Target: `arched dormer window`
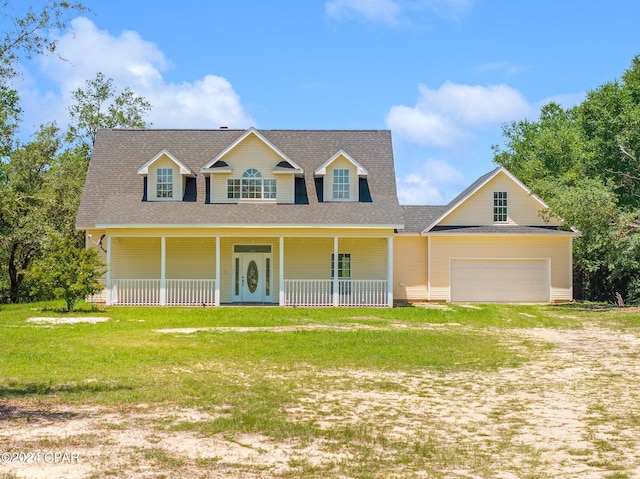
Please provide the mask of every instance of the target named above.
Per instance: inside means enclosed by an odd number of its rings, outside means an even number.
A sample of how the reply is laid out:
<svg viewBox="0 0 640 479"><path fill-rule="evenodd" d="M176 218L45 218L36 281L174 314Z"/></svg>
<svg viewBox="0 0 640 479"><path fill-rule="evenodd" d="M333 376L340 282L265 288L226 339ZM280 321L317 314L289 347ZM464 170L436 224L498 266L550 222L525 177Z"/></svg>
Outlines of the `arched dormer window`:
<svg viewBox="0 0 640 479"><path fill-rule="evenodd" d="M249 168L242 174L242 178L233 178L227 180L227 199L276 199L276 179L263 179L260 171L254 168Z"/></svg>
<svg viewBox="0 0 640 479"><path fill-rule="evenodd" d="M260 172L256 169L254 168L250 168L245 171L242 176L244 178L261 178L262 176Z"/></svg>

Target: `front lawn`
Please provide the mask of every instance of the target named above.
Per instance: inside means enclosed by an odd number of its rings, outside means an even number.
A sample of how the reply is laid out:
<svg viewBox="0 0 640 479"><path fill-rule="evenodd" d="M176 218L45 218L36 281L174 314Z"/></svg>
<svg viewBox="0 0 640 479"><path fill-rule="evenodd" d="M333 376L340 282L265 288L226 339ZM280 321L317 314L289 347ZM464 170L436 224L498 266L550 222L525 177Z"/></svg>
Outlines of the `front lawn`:
<svg viewBox="0 0 640 479"><path fill-rule="evenodd" d="M223 467L247 477L390 477L395 470L404 471L397 477L409 477L423 470L438 478L458 467L489 478L495 471L491 458L494 451L434 443L438 431L401 432L414 427L397 416L404 410L397 401L419 401L418 409L429 403L433 389L454 388L459 402L476 395L476 378L524 370L555 349L554 334L530 337L525 331L557 331L566 334L599 324L636 331L637 313L590 310L573 306L498 305L409 307L389 309L317 309L262 307L228 308L135 308L113 307L62 314L57 303L0 306L0 400L10 424L16 426L36 411L66 411L72 417L82 417L89 409L112 416L105 427L117 430L140 429L142 422L159 433L227 441L256 451L269 450L269 442L282 443L299 452L313 444L324 452L318 460L289 451L289 458L278 466L237 459L230 462L223 457L195 457L158 446L129 449L130 462L111 464L115 477L131 477L129 466L140 460L168 477L186 477ZM258 437L265 444L248 446L242 442ZM380 405L370 411L366 406L373 397ZM159 411L141 420L140 411Z"/></svg>

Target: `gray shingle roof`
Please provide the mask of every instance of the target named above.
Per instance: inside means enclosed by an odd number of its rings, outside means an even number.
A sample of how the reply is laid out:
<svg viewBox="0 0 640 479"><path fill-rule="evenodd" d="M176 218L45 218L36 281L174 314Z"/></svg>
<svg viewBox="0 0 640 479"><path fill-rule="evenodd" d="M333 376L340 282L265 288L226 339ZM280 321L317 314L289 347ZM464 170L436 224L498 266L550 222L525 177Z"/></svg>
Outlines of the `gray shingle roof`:
<svg viewBox="0 0 640 479"><path fill-rule="evenodd" d="M536 226L514 225L485 225L483 226L436 226L429 230L429 233L484 234L502 234L525 235L576 235L576 231L568 231L556 226Z"/></svg>
<svg viewBox="0 0 640 479"><path fill-rule="evenodd" d="M447 206L452 207L454 206L464 199L469 195L477 188L481 185L489 178L502 168L499 165L498 167L485 174L480 177L470 185L458 195L449 202Z"/></svg>
<svg viewBox="0 0 640 479"><path fill-rule="evenodd" d="M501 225L445 226L430 226L470 196L473 192L503 168L498 167L481 176L445 206L402 206L405 223L404 229L399 229L398 232L413 233L470 234L479 234L494 235L498 234L521 235L576 235L580 233L574 229L568 230L559 227L543 225L534 226L524 225Z"/></svg>
<svg viewBox="0 0 640 479"><path fill-rule="evenodd" d="M404 218L404 228L398 230L398 232L411 233L421 233L431 224L448 210L448 206L432 206L428 205L410 206L401 206Z"/></svg>
<svg viewBox="0 0 640 479"><path fill-rule="evenodd" d="M76 222L78 228L87 229L100 225L203 225L220 226L243 225L332 225L339 226L358 225L369 226L380 225L402 227L403 215L397 199L394 164L390 131L384 130L259 130L261 134L303 169L309 201L309 205L277 204L205 204L205 175L197 173L197 202L142 202L143 180L136 170L160 151L165 148L195 173L241 135L245 130L131 130L107 129L98 131ZM342 148L367 169L372 202L319 203L315 191L313 171Z"/></svg>

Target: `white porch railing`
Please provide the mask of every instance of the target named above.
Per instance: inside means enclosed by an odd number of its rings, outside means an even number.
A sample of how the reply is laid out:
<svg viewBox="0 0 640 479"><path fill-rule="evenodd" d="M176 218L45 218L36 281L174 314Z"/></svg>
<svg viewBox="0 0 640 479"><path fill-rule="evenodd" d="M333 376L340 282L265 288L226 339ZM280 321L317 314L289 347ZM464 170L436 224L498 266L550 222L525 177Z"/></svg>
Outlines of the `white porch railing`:
<svg viewBox="0 0 640 479"><path fill-rule="evenodd" d="M166 305L215 305L215 279L166 279Z"/></svg>
<svg viewBox="0 0 640 479"><path fill-rule="evenodd" d="M160 305L160 279L112 279L112 300L113 304L122 305Z"/></svg>
<svg viewBox="0 0 640 479"><path fill-rule="evenodd" d="M285 306L329 306L333 305L332 290L332 280L309 280L305 279L297 280L288 280L284 280Z"/></svg>
<svg viewBox="0 0 640 479"><path fill-rule="evenodd" d="M164 303L168 305L215 305L215 280L211 279L166 279L165 299ZM162 305L161 279L112 279L112 303L118 305Z"/></svg>
<svg viewBox="0 0 640 479"><path fill-rule="evenodd" d="M387 280L360 280L338 279L338 306L360 306L383 307L388 305L387 298L388 291L387 286ZM306 279L290 280L284 279L285 306L333 306L333 280L310 280Z"/></svg>
<svg viewBox="0 0 640 479"><path fill-rule="evenodd" d="M161 279L111 279L113 305L159 305L163 303L167 305L215 305L215 279L167 279L162 302ZM382 307L387 306L388 280L360 280L338 279L338 306L359 306ZM284 304L288 306L333 306L333 280L304 279L290 280L284 279Z"/></svg>

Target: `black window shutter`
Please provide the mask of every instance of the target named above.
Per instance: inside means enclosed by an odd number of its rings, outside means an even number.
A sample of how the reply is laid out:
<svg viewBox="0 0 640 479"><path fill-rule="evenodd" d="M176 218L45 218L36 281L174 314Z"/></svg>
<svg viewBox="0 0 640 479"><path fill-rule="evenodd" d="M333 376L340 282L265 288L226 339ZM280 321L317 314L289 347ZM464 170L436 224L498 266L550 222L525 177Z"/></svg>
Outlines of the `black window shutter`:
<svg viewBox="0 0 640 479"><path fill-rule="evenodd" d="M367 178L359 178L359 201L362 202L372 202L372 198L370 192L369 186Z"/></svg>
<svg viewBox="0 0 640 479"><path fill-rule="evenodd" d="M295 188L295 196L294 200L295 204L309 204L308 194L307 193L306 182L304 177L300 178L296 177L294 186Z"/></svg>
<svg viewBox="0 0 640 479"><path fill-rule="evenodd" d="M324 187L323 189L324 184L323 177L316 177L318 178L314 178L315 182L315 187L318 200L318 202L323 202L324 200Z"/></svg>
<svg viewBox="0 0 640 479"><path fill-rule="evenodd" d="M187 177L185 184L185 189L183 197L183 201L188 202L196 202L197 198L196 178Z"/></svg>

